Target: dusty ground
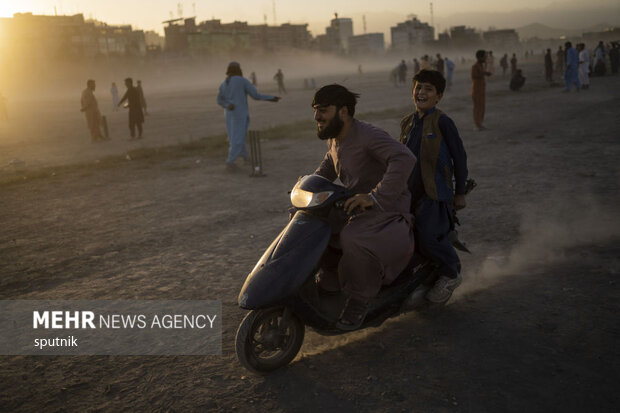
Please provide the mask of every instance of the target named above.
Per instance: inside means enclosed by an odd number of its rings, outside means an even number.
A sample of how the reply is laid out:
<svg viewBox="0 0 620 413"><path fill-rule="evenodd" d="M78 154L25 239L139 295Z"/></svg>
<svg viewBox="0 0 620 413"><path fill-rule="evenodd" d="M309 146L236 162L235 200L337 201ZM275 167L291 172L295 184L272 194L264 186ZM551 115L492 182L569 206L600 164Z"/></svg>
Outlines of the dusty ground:
<svg viewBox="0 0 620 413"><path fill-rule="evenodd" d="M194 93L154 96L143 142L123 141L125 113L111 114L115 138L109 143L90 145L74 102L46 102L41 120L33 123L17 111L11 125L2 125L1 166L20 158L27 169L81 163L86 165L57 173L48 168L36 178L10 165L2 169L3 176L27 176L21 183L0 186L0 299L220 299L224 305L223 355L205 357L7 357L0 357L0 411L211 411L514 412L533 411L610 412L618 410L617 382L620 375L619 287L620 259L620 221L616 215L620 198L619 137L620 78L593 79L590 91L566 94L544 85L537 67L526 67L527 86L521 93L508 92L505 79L488 84L486 132L473 133L466 71L462 71L441 106L458 124L469 155L470 173L479 183L461 216L461 235L474 253L463 257L465 282L447 308L403 315L377 329L331 338L308 333L300 356L289 366L264 378L251 375L240 366L234 353L234 332L245 313L235 305L239 287L261 253L286 222L287 192L298 176L312 171L323 156L324 144L314 137L313 129L292 130L287 138L263 142L266 178L252 179L245 174L224 174L222 157L200 151L183 156L162 156L107 164L94 162L112 154L123 160L125 152L140 146L162 146L223 132L223 114L213 103L213 95ZM384 74L338 79L363 95L358 112L395 135L401 113L376 112L409 104L408 89L388 86ZM252 106L254 127L263 128L310 117L310 91L294 90L277 106L261 102Z"/></svg>

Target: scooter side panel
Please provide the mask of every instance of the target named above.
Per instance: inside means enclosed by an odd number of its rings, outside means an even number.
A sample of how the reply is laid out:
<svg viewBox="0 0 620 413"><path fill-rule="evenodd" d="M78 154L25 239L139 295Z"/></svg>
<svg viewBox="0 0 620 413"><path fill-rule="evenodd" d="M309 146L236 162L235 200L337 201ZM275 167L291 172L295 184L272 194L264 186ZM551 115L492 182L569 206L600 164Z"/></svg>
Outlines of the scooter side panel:
<svg viewBox="0 0 620 413"><path fill-rule="evenodd" d="M298 211L291 221L268 248L247 278L238 297L239 307L247 309L254 309L274 305L284 300L296 292L308 277L313 275L326 248L331 235L331 230L327 222L307 212Z"/></svg>

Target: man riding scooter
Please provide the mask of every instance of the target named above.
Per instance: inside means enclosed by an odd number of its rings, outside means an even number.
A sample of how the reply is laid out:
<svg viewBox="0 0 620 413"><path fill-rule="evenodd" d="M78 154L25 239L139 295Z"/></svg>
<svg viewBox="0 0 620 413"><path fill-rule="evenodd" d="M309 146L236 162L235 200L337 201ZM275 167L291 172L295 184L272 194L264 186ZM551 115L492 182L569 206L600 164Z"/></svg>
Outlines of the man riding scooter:
<svg viewBox="0 0 620 413"><path fill-rule="evenodd" d="M318 287L325 293L343 291L347 297L336 327L342 330L354 330L360 327L367 313L369 300L376 296L383 285L389 285L408 264L414 251L413 220L410 210L411 199L407 183L416 161L410 150L377 127L353 118L358 95L337 84L322 87L316 92L312 104L319 139L327 140L328 150L321 164L314 173L332 181L338 178L354 196L345 201L344 209L350 216L338 235L339 249L331 248L324 255L318 277Z"/></svg>

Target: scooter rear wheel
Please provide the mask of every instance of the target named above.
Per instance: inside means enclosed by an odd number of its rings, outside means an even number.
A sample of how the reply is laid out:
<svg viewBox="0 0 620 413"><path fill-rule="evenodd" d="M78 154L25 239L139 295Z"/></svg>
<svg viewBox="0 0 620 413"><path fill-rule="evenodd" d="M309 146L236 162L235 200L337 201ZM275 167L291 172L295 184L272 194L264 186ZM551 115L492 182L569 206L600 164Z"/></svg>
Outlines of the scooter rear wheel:
<svg viewBox="0 0 620 413"><path fill-rule="evenodd" d="M260 374L270 372L288 364L294 359L298 352L304 339L305 329L304 324L292 313L287 314L288 323L285 319L285 309L280 307L265 309L253 310L243 319L237 331L236 338L236 353L241 364L249 370Z"/></svg>

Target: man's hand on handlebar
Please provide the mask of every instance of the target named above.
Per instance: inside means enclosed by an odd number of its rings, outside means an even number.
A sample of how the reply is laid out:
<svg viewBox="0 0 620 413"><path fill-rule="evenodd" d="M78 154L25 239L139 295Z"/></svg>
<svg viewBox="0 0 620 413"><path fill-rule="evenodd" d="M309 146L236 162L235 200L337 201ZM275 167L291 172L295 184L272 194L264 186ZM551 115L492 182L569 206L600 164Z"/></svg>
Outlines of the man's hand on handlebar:
<svg viewBox="0 0 620 413"><path fill-rule="evenodd" d="M358 207L361 211L363 211L374 206L374 202L371 197L367 194L357 194L346 200L344 205L344 209L347 214L353 214Z"/></svg>

